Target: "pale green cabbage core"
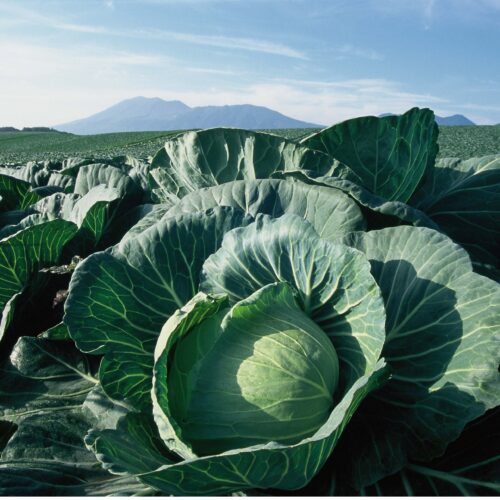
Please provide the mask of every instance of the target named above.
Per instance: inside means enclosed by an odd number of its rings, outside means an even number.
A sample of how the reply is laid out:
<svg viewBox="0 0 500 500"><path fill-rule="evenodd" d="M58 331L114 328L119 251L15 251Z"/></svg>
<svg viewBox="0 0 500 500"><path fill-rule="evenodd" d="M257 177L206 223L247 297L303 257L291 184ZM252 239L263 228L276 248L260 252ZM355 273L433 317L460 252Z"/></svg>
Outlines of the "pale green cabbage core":
<svg viewBox="0 0 500 500"><path fill-rule="evenodd" d="M339 372L337 355L330 339L297 305L290 288L273 285L262 289L229 310L223 311L198 325L177 343L168 377L171 413L181 430L183 441L189 443L197 455L217 454L229 450L275 441L285 444L294 444L315 433L327 419L333 407L333 397L338 381Z"/></svg>

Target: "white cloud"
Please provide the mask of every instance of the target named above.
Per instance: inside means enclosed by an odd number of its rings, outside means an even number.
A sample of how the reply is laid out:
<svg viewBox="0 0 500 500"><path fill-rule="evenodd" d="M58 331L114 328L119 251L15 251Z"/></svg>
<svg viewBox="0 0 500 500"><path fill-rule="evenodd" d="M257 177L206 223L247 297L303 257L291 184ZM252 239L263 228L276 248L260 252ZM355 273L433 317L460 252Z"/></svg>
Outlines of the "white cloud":
<svg viewBox="0 0 500 500"><path fill-rule="evenodd" d="M51 28L66 31L96 34L107 34L108 30L103 27L70 23L65 21L59 17L45 15L38 12L33 9L29 9L16 4L6 3L0 3L0 12L4 12L8 16L11 23L21 25L26 24Z"/></svg>
<svg viewBox="0 0 500 500"><path fill-rule="evenodd" d="M363 58L375 61L376 60L383 60L384 56L380 53L372 49L364 49L357 47L355 47L349 44L345 44L336 50L341 54Z"/></svg>
<svg viewBox="0 0 500 500"><path fill-rule="evenodd" d="M157 96L166 99L180 99L190 106L234 104L253 104L269 107L297 119L326 125L352 117L390 112L400 113L414 106L431 107L440 115L471 112L470 118L481 124L486 121L483 115L499 112L498 108L469 104L458 104L441 97L422 92L410 92L402 83L382 78L366 78L320 81L309 79L250 79L253 70L249 67L246 81L258 81L259 83L240 83L231 76L242 76L230 68L190 66L181 61L158 54L112 50L96 46L51 47L40 44L0 38L0 51L2 62L2 77L0 81L0 125L28 126L33 125L52 125L81 118L97 112L121 100L138 95ZM195 78L193 73L205 74L206 77Z"/></svg>
<svg viewBox="0 0 500 500"><path fill-rule="evenodd" d="M185 67L184 69L191 72L196 73L225 76L234 76L238 75L241 76L243 72L238 72L233 70L203 67Z"/></svg>
<svg viewBox="0 0 500 500"><path fill-rule="evenodd" d="M0 39L0 71L2 75L0 79L0 123L24 126L59 123L94 113L118 100L139 94L143 86L147 84L144 73L148 71L167 71L177 63L165 56L135 52L109 50L98 47L49 47L39 44Z"/></svg>
<svg viewBox="0 0 500 500"><path fill-rule="evenodd" d="M431 19L433 15L436 2L435 0L425 0L423 7L424 12L424 16L429 19Z"/></svg>
<svg viewBox="0 0 500 500"><path fill-rule="evenodd" d="M447 104L445 100L431 95L405 92L398 83L380 79L357 79L327 82L300 80L272 81L254 84L234 90L210 88L202 93L182 90L172 91L159 97L184 100L188 105L194 106L211 104L215 105L247 103L269 107L297 119L322 124L329 124L353 117L367 115L376 115L386 112L402 112L414 106L431 106Z"/></svg>
<svg viewBox="0 0 500 500"><path fill-rule="evenodd" d="M307 59L305 53L282 44L254 38L248 38L224 36L204 35L161 30L148 30L146 31L136 30L128 35L153 39L175 40L205 46L210 46L224 48L233 50L236 49L278 55L292 58Z"/></svg>
<svg viewBox="0 0 500 500"><path fill-rule="evenodd" d="M20 23L42 25L58 30L115 37L130 38L136 38L150 40L178 41L196 45L216 47L231 50L240 50L263 53L298 59L307 59L306 54L302 51L277 42L254 38L217 35L204 35L197 33L186 33L166 30L140 29L116 30L104 26L69 23L57 17L51 17L37 13L36 11L9 4L0 4L0 10L15 18Z"/></svg>
<svg viewBox="0 0 500 500"><path fill-rule="evenodd" d="M488 19L500 9L500 0L438 0L397 0L370 0L371 8L388 16L415 15L417 19L422 19L424 23L424 28L429 29L434 20L439 17L445 17L449 19L454 17L458 17L463 19L481 21Z"/></svg>
<svg viewBox="0 0 500 500"><path fill-rule="evenodd" d="M399 83L383 79L372 78L331 81L299 80L271 80L237 86L234 81L223 81L212 88L205 82L201 83L203 90L186 88L185 81L192 81L192 73L202 72L225 75L231 70L196 67L182 67L178 61L149 54L109 51L98 48L55 48L0 39L0 51L3 55L0 85L0 125L28 126L33 125L52 125L84 117L97 112L123 99L138 95L157 96L166 99L179 99L192 106L205 105L241 104L246 103L265 106L298 119L323 124L328 124L352 117L385 112L401 112L413 106L446 106L448 102L435 96L408 92ZM146 70L153 70L155 78L148 78ZM162 81L166 82L162 87L157 84Z"/></svg>
<svg viewBox="0 0 500 500"><path fill-rule="evenodd" d="M0 125L28 126L33 125L52 125L84 117L97 112L123 99L138 95L157 96L166 99L179 99L192 106L205 105L241 104L246 103L265 106L301 120L323 124L328 124L352 117L385 112L401 112L415 105L447 108L450 103L438 97L426 94L409 92L399 83L381 78L368 78L327 81L283 79L253 80L257 83L238 84L232 79L223 77L232 75L232 70L226 68L183 66L181 61L159 55L110 50L94 46L48 47L40 44L0 39L1 66L0 93ZM219 80L201 78L193 80L193 73L223 76ZM216 82L214 87L209 86L211 81Z"/></svg>
<svg viewBox="0 0 500 500"><path fill-rule="evenodd" d="M423 7L423 12L425 21L424 23L424 27L427 31L431 28L432 20L433 20L434 10L436 2L435 0L426 0Z"/></svg>
<svg viewBox="0 0 500 500"><path fill-rule="evenodd" d="M50 21L50 27L55 28L61 30L75 32L79 33L98 34L106 35L109 34L109 30L103 27L95 26L84 25L71 23L67 23L55 21Z"/></svg>
<svg viewBox="0 0 500 500"><path fill-rule="evenodd" d="M142 4L171 5L178 4L189 4L202 5L220 3L235 3L242 0L136 0L131 0L135 3Z"/></svg>

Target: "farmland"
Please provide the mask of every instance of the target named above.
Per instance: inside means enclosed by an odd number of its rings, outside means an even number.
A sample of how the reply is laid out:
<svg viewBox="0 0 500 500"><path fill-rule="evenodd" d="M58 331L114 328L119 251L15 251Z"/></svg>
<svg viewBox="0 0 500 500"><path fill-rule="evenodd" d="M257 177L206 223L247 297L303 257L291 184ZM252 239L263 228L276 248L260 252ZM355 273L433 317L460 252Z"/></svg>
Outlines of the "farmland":
<svg viewBox="0 0 500 500"><path fill-rule="evenodd" d="M67 133L51 132L6 132L0 134L0 163L4 163L62 159L77 156L115 156L123 154L128 154L139 157L146 157L155 153L162 145L168 137L176 132L130 132L79 136Z"/></svg>
<svg viewBox="0 0 500 500"><path fill-rule="evenodd" d="M402 115L354 118L321 130L279 130L260 132L234 128L214 128L183 132L147 132L82 136L53 132L6 132L0 136L3 164L0 171L0 495L280 495L295 491L304 496L494 495L499 493L500 341L500 231L498 226L500 173L499 127L441 128L441 136L432 110L413 108Z"/></svg>
<svg viewBox="0 0 500 500"><path fill-rule="evenodd" d="M153 156L163 145L167 138L179 133L174 130L164 132L129 132L79 136L67 133L49 132L8 132L0 133L0 164L13 163L24 163L28 161L55 160L71 157L111 157L121 155L129 155L141 158ZM438 140L439 148L438 158L453 157L464 159L473 157L500 153L500 125L494 126L477 126L441 127ZM314 129L275 129L264 131L293 140L298 140L318 130Z"/></svg>

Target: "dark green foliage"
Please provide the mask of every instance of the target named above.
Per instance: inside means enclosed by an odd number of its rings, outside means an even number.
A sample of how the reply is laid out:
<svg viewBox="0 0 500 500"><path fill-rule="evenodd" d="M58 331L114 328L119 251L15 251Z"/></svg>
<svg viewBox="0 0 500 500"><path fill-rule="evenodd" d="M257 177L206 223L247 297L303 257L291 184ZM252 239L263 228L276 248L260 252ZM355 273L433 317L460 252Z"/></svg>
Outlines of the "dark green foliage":
<svg viewBox="0 0 500 500"><path fill-rule="evenodd" d="M480 159L437 158L437 131L432 111L414 109L400 116L355 118L321 131L285 130L268 133L221 128L179 133L148 132L83 136L46 131L2 131L0 146L0 170L0 495L284 495L495 495L500 493L498 423L500 398L499 171L498 127L443 127L439 139L441 154L493 153Z"/></svg>

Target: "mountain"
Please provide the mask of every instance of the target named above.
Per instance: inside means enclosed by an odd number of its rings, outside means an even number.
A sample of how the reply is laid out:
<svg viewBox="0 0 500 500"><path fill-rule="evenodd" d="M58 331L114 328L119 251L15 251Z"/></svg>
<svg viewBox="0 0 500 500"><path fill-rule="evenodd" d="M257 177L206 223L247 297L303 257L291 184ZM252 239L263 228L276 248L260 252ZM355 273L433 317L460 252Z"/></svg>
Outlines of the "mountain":
<svg viewBox="0 0 500 500"><path fill-rule="evenodd" d="M459 114L455 114L447 117L435 116L435 120L438 125L451 126L462 126L466 125L471 126L477 125L469 119L463 115ZM380 117L389 116L395 115L392 113L384 113L378 116Z"/></svg>
<svg viewBox="0 0 500 500"><path fill-rule="evenodd" d="M158 98L135 97L120 102L98 113L86 118L55 126L57 130L79 134L93 134L115 132L138 131L159 131L217 127L223 126L250 129L307 128L317 128L322 126L293 119L282 114L265 107L246 104L236 105L190 107L179 101L168 101Z"/></svg>
<svg viewBox="0 0 500 500"><path fill-rule="evenodd" d="M178 116L191 110L188 106L179 101L165 101L159 98L136 97L122 101L102 111L91 116L64 124L54 126L57 130L79 134L91 134L111 132L166 130L162 125L167 121L173 120Z"/></svg>
<svg viewBox="0 0 500 500"><path fill-rule="evenodd" d="M173 128L183 129L219 127L221 126L248 129L269 129L292 128L321 128L320 125L305 122L291 118L271 109L261 106L245 104L241 105L207 106L192 108L190 112L178 117L175 121L177 126Z"/></svg>
<svg viewBox="0 0 500 500"><path fill-rule="evenodd" d="M446 117L442 117L436 116L436 121L438 125L457 126L462 126L466 125L471 126L477 125L465 116L460 114L456 114Z"/></svg>

